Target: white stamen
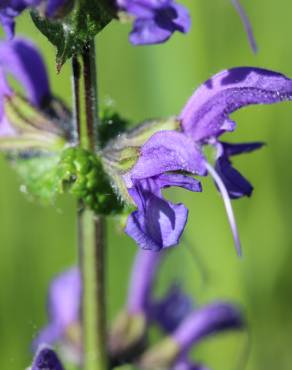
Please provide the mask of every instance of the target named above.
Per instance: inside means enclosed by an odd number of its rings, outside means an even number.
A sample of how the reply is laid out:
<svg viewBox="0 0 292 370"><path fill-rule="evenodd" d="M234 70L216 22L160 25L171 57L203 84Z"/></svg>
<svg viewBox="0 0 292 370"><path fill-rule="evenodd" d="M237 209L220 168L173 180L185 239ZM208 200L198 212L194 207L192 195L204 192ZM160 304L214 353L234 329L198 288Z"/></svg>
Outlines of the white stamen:
<svg viewBox="0 0 292 370"><path fill-rule="evenodd" d="M214 180L218 187L222 196L228 219L231 229L237 253L240 257L242 254L241 249L241 245L238 233L238 231L234 214L229 195L224 183L214 168L207 162L205 162L206 167L208 171Z"/></svg>
<svg viewBox="0 0 292 370"><path fill-rule="evenodd" d="M248 18L244 10L239 2L239 0L231 0L231 1L238 13L241 19L248 37L249 43L254 53L257 53L257 46L253 32L252 27Z"/></svg>

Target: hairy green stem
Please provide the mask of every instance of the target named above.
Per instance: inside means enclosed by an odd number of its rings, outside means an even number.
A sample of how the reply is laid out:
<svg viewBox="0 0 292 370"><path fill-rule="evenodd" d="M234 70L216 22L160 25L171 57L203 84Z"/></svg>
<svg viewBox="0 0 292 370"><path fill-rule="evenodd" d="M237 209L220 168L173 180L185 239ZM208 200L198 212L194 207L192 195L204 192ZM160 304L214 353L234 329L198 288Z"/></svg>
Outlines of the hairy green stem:
<svg viewBox="0 0 292 370"><path fill-rule="evenodd" d="M105 303L104 266L105 226L103 218L95 215L92 210L80 208L78 221L79 229L79 242L80 260L82 268L83 290L82 318L83 330L84 360L84 370L107 370L106 337Z"/></svg>
<svg viewBox="0 0 292 370"><path fill-rule="evenodd" d="M97 215L91 210L85 208L82 201L80 199L78 213L78 233L79 255L79 264L82 274L82 285L83 289L82 300L82 325L84 356L84 370L107 370L108 366L108 359L106 345L106 323L105 294L105 219L101 216ZM80 102L80 84L77 74L73 80L73 84L75 91L74 96L79 98L75 99L75 119L77 119L77 130L79 137L79 142L81 147L94 152L96 150L98 117L95 57L95 50L94 43L92 40L84 50L82 57L82 71L84 87L84 101L82 105ZM77 64L73 60L73 74L78 72ZM80 112L80 106L84 107L84 112Z"/></svg>

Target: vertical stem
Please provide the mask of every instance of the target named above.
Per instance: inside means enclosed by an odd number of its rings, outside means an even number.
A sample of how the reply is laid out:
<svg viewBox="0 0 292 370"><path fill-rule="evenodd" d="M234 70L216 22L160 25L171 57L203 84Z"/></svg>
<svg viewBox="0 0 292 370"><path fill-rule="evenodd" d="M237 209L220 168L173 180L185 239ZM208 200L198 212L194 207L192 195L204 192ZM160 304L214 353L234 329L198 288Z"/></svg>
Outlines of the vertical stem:
<svg viewBox="0 0 292 370"><path fill-rule="evenodd" d="M94 150L96 149L97 138L97 128L99 119L98 116L98 110L97 81L96 63L95 56L95 44L92 40L88 45L88 47L84 49L84 52L82 56L83 60L83 68L84 82L85 104L86 117L87 129L87 135L88 141L86 144L89 149Z"/></svg>
<svg viewBox="0 0 292 370"><path fill-rule="evenodd" d="M104 272L104 259L105 231L104 218L94 215L93 211L86 209L80 209L78 220L79 230L79 237L80 259L82 269L83 287L83 299L82 312L84 356L84 368L87 370L107 370L106 341L105 299Z"/></svg>
<svg viewBox="0 0 292 370"><path fill-rule="evenodd" d="M78 233L79 255L79 264L82 274L83 293L82 302L82 316L83 336L84 358L84 370L107 370L106 329L105 288L105 219L101 216L95 215L93 211L86 209L80 200L78 214ZM84 149L89 150L94 152L96 148L98 119L95 50L94 41L91 41L85 49L82 56L83 66L84 95L85 99L84 104L85 114L80 114L80 84L77 75L78 70L76 66L78 62L73 60L73 76L75 70L75 78L73 78L75 115L80 146Z"/></svg>

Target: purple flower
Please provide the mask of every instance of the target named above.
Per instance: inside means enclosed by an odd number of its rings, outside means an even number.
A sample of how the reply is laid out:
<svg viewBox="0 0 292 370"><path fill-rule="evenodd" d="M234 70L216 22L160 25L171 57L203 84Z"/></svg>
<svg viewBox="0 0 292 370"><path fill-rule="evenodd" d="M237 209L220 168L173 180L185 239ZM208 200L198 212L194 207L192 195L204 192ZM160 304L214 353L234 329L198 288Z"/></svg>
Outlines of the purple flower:
<svg viewBox="0 0 292 370"><path fill-rule="evenodd" d="M208 336L224 331L241 329L244 325L241 313L234 305L223 302L218 302L194 309L192 299L181 290L177 285L173 285L167 294L160 299L154 298L153 293L156 277L160 263L166 252L156 252L140 250L136 256L131 275L127 305L127 309L130 318L136 315L144 316L148 323L154 323L159 325L165 332L168 336L159 343L144 353L139 361L143 368L169 368L175 370L205 369L203 366L190 362L187 357L189 352L193 346ZM131 327L130 320L127 327ZM119 339L123 343L123 337ZM123 335L129 334L124 331Z"/></svg>
<svg viewBox="0 0 292 370"><path fill-rule="evenodd" d="M148 310L148 314L152 322L156 323L163 329L165 333L172 333L180 324L185 318L194 308L193 299L185 293L183 291L178 283L173 283L170 287L168 291L165 296L160 299L152 299L151 304Z"/></svg>
<svg viewBox="0 0 292 370"><path fill-rule="evenodd" d="M30 42L24 39L16 38L11 41L0 41L0 135L2 142L6 138L21 138L23 148L35 148L40 149L44 147L47 149L52 148L61 143L63 139L71 141L73 133L71 127L71 118L67 109L51 94L48 77L44 63L41 56L35 46ZM6 79L10 74L20 85L24 92L24 96L11 88Z"/></svg>
<svg viewBox="0 0 292 370"><path fill-rule="evenodd" d="M240 108L255 104L272 104L287 100L292 100L292 80L279 73L258 68L240 67L224 71L214 76L198 88L189 100L180 115L182 130L187 136L192 138L197 146L211 145L217 151L215 168L205 160L205 167L216 183L218 188L222 195L233 234L234 239L239 255L241 248L236 225L229 197L236 198L251 194L252 188L246 179L232 167L229 157L236 154L246 153L261 147L262 143L229 144L220 142L218 138L226 131L234 131L235 123L230 119L229 115Z"/></svg>
<svg viewBox="0 0 292 370"><path fill-rule="evenodd" d="M135 18L132 30L129 37L131 43L135 45L156 44L164 42L169 39L174 32L177 31L184 33L188 32L190 28L191 22L189 14L186 8L172 0L117 0L117 6L120 11L126 12Z"/></svg>
<svg viewBox="0 0 292 370"><path fill-rule="evenodd" d="M52 282L49 289L48 298L48 308L49 324L43 329L42 329L33 343L33 349L36 350L41 345L47 344L51 345L57 342L61 343L65 346L74 348L76 357L76 353L80 355L80 335L79 320L81 297L81 285L79 269L74 267L56 277Z"/></svg>
<svg viewBox="0 0 292 370"><path fill-rule="evenodd" d="M187 210L181 205L177 208L171 203L161 198L160 189L169 186L179 186L194 191L201 191L200 184L190 176L195 175L204 176L209 173L213 178L223 198L238 254L241 247L230 199L251 195L252 187L246 179L236 170L231 165L230 157L237 154L250 152L261 147L263 143L228 144L219 140L220 136L226 132L235 131L235 122L231 120L230 114L242 107L255 104L271 104L287 100L292 100L292 80L279 73L263 69L248 67L240 67L224 71L214 76L198 88L187 103L179 117L181 124L181 131L160 131L154 134L142 145L138 159L132 168L124 177L125 183L137 206L137 210L129 216L126 232L143 248L157 250L177 244L184 228L187 218ZM216 153L215 158L215 166L208 162L203 150L206 145L213 147ZM164 181L162 185L159 180L163 176L169 176L168 182ZM179 177L180 181L173 182L173 173Z"/></svg>
<svg viewBox="0 0 292 370"><path fill-rule="evenodd" d="M73 3L73 0L49 0L45 1L41 0L2 0L3 4L0 4L0 22L6 33L8 38L12 39L14 35L15 25L15 18L22 13L25 9L30 8L39 7L37 6L44 7L44 15L48 17L57 17L64 7L68 6L68 3Z"/></svg>
<svg viewBox="0 0 292 370"><path fill-rule="evenodd" d="M182 233L187 221L188 212L185 206L181 204L175 204L164 199L160 190L172 186L180 187L192 191L197 192L201 192L201 185L197 180L180 173L173 173L176 171L185 171L195 174L204 174L203 161L203 157L194 144L192 140L181 133L173 131L161 131L151 137L141 149L140 157L133 169L125 177L129 193L132 197L137 206L137 211L135 211L129 216L125 232L132 237L142 249L158 250L176 245Z"/></svg>
<svg viewBox="0 0 292 370"><path fill-rule="evenodd" d="M64 369L57 355L50 347L44 346L45 347L40 347L33 361L32 365L31 370L64 370Z"/></svg>
<svg viewBox="0 0 292 370"><path fill-rule="evenodd" d="M188 359L188 355L191 349L200 342L207 337L213 335L229 330L241 330L244 326L241 312L233 304L222 302L213 303L191 312L171 334L144 353L140 358L139 363L144 369L167 368L174 370L201 370L206 369L204 366L193 362Z"/></svg>
<svg viewBox="0 0 292 370"><path fill-rule="evenodd" d="M171 334L171 338L178 347L178 350L172 364L172 369L174 370L195 369L200 370L207 369L202 365L193 363L188 360L188 353L193 347L207 337L213 335L229 330L239 330L243 328L244 324L241 312L233 304L222 302L216 302L205 306L190 313L175 331ZM155 352L155 347L151 350Z"/></svg>

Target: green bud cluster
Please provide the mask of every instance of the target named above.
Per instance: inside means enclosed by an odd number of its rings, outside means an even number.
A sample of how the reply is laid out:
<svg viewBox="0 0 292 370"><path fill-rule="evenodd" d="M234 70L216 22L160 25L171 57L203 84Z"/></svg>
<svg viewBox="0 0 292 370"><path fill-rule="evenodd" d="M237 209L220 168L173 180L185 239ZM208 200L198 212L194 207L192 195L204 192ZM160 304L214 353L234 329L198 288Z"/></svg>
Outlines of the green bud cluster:
<svg viewBox="0 0 292 370"><path fill-rule="evenodd" d="M97 155L81 148L74 148L72 147L65 150L62 154L58 165L57 174L58 181L60 185L60 192L68 192L77 198L83 201L84 205L90 208L98 214L109 215L117 214L123 212L123 206L114 192L107 176L104 170L100 160Z"/></svg>

